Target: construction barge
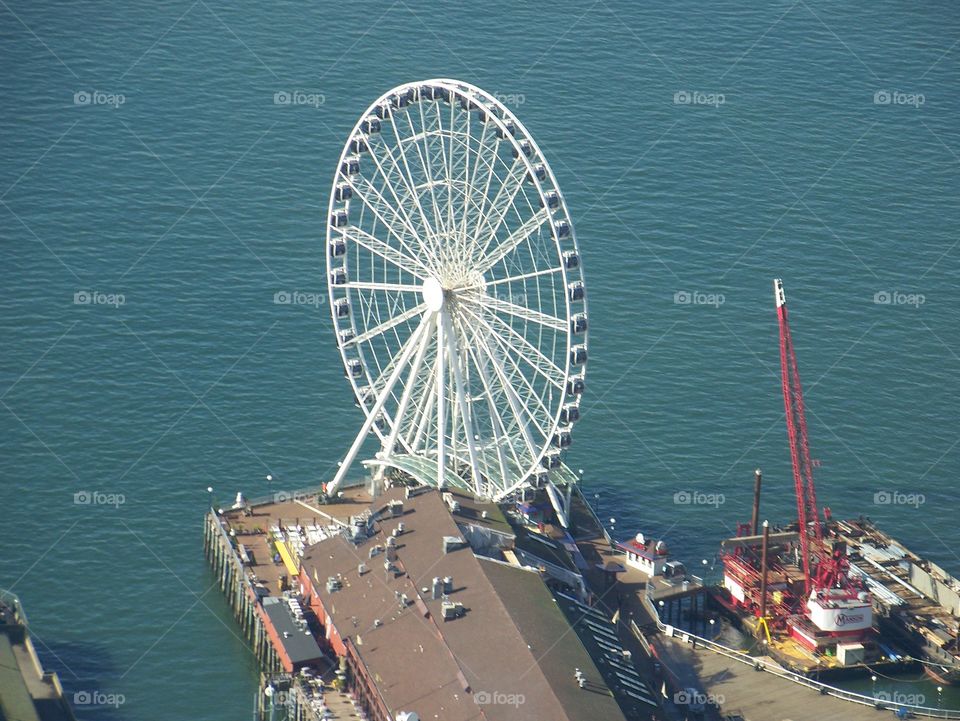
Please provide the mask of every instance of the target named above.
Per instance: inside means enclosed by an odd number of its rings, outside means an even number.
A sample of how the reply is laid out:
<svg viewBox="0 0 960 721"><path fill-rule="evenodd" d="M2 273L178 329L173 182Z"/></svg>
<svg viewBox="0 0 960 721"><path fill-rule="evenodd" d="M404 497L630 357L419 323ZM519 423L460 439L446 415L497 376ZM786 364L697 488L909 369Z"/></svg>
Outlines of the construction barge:
<svg viewBox="0 0 960 721"><path fill-rule="evenodd" d="M956 657L958 621L956 580L934 564L920 558L866 519L830 521L829 534L845 545L848 574L862 584L857 592L826 597L831 615L790 612L803 595L803 572L795 561L799 552L796 524L769 532L767 587L769 598L766 611L759 606L761 578L744 555L736 556L737 544L750 544L756 540L748 536L723 541L724 578L722 584L708 588L712 605L757 642L759 648L790 670L812 677L831 679L878 674L904 674L922 670L940 684L956 684L960 678L960 660ZM816 596L806 606L819 610Z"/></svg>
<svg viewBox="0 0 960 721"><path fill-rule="evenodd" d="M939 683L955 685L960 683L960 648L957 643L960 632L960 581L936 564L915 554L904 545L881 530L868 518L837 522L837 534L847 545L853 574L863 579L873 594L873 607L880 637L892 640L887 655L896 655L895 647L903 648L915 661L922 664L926 674Z"/></svg>
<svg viewBox="0 0 960 721"><path fill-rule="evenodd" d="M738 524L737 535L722 542L723 582L710 593L719 608L762 644L764 652L795 673L830 677L860 673L878 674L922 670L942 684L960 681L960 650L957 643L960 614L960 584L944 570L914 554L867 519L834 520L829 508L818 505L805 418L804 402L782 281L774 280L774 292L780 335L781 381L797 508L796 521L775 530L766 520L760 525L761 470L756 470L751 522Z"/></svg>

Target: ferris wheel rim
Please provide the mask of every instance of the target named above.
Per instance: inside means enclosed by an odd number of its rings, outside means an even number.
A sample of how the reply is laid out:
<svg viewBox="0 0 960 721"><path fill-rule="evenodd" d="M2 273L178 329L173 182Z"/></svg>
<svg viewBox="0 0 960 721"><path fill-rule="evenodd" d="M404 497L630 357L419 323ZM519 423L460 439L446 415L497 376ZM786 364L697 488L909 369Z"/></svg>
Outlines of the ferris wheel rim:
<svg viewBox="0 0 960 721"><path fill-rule="evenodd" d="M359 328L354 313L350 312L345 323L337 314L338 286L332 280L334 265L330 249L337 232L331 221L337 208L336 190L341 179L341 170L354 153L351 144L361 133L363 123L373 117L377 109L401 93L416 92L428 87L451 92L449 103L453 105L454 100L481 103L487 117L503 134L501 140L507 141L516 159L520 160L536 192L548 223L558 266L529 274L530 277L559 272L563 289L578 281L583 288L583 272L579 262L572 268L566 267L563 252L572 251L579 259L579 247L565 198L550 166L532 135L510 109L493 95L474 85L447 78L437 78L400 85L384 93L370 104L353 127L340 155L328 206L326 246L328 294L341 362L349 369L350 362L341 330L352 330L355 343L361 370L358 375L348 372L347 377L367 419L372 413L364 399L360 398L363 388L375 389L375 385L385 374L376 375L366 359L364 346L370 339L363 336L377 329ZM531 463L509 485L504 478L496 493L501 497L508 495L524 484L543 462L551 447L549 439L557 435L566 398L563 392L576 371L581 379L586 369L586 362L573 364L574 335L571 330L572 300L564 291L563 317L544 316L536 311L526 311L522 318L527 322L550 323L554 330L565 335L562 367L555 366L560 373L561 399L549 416L549 428L537 428L548 442L535 444L537 448L531 448ZM438 280L428 262L407 263L401 268L420 283L393 284L388 290L383 283L370 283L360 280L347 282L344 290L349 305L355 293L381 291L418 294L420 300L400 315L405 317L400 323L427 317L439 313L442 307L442 299L438 299ZM383 416L385 429L376 424L372 428L384 445L394 434L394 428L404 419L391 417L387 411L382 410L377 414ZM519 313L514 304L480 294L479 312L491 305L497 305L505 312ZM491 337L503 347L503 341L498 340L497 328L479 317L479 325L486 325ZM561 239L553 218L560 218L566 222L568 236ZM491 283L508 285L520 279L526 282L526 276L508 277ZM585 318L588 312L586 296L581 293L578 308ZM391 362L381 366L378 360L377 369L390 368ZM584 331L581 343L586 348L587 335ZM548 200L549 191L555 192L555 197ZM535 227L539 228L546 221L540 220ZM396 316L385 321L389 323L396 321ZM477 349L470 349L471 354L478 353ZM486 348L491 355L497 351ZM529 153L521 146L525 142ZM528 412L529 420L534 416Z"/></svg>

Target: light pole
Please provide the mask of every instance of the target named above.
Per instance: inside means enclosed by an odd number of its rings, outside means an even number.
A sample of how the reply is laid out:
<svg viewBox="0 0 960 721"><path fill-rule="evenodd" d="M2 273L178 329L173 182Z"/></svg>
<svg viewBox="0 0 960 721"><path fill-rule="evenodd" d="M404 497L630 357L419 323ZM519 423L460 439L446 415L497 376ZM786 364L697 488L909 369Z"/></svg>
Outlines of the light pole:
<svg viewBox="0 0 960 721"><path fill-rule="evenodd" d="M943 687L941 686L937 686L938 698L938 709L942 709L942 697Z"/></svg>
<svg viewBox="0 0 960 721"><path fill-rule="evenodd" d="M872 687L873 689L872 694L875 699L876 697L876 688L877 676L875 675L871 675Z"/></svg>
<svg viewBox="0 0 960 721"><path fill-rule="evenodd" d="M713 640L714 637L715 619L711 618L710 620L709 618L710 630L710 640Z"/></svg>
<svg viewBox="0 0 960 721"><path fill-rule="evenodd" d="M214 490L212 486L208 486L206 490L207 490L208 494L208 499L210 511L213 512L214 508L213 507L213 490Z"/></svg>

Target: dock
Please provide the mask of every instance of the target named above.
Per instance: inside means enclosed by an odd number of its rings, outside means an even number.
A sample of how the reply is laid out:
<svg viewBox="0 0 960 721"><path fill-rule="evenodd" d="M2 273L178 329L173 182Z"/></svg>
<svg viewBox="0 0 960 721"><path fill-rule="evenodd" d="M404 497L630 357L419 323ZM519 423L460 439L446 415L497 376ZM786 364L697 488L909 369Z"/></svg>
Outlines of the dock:
<svg viewBox="0 0 960 721"><path fill-rule="evenodd" d="M660 634L654 641L658 657L667 672L681 679L699 678L700 691L707 699L717 701L725 714L742 716L747 721L876 721L879 715L875 707L821 694L820 689L791 682L778 675L756 670L754 666L735 661L728 656L701 645L696 647L679 639ZM771 669L777 664L769 657L758 661Z"/></svg>
<svg viewBox="0 0 960 721"><path fill-rule="evenodd" d="M314 639L309 619L288 592L300 571L296 546L315 538L326 537L327 533L346 524L350 517L368 506L369 498L362 489L349 489L341 503L320 508L315 505L316 492L278 493L225 509L213 506L206 515L203 536L204 553L245 640L249 643L261 671L256 707L260 719L288 719L299 721L357 719L361 710L355 699L343 691L336 660L325 656Z"/></svg>
<svg viewBox="0 0 960 721"><path fill-rule="evenodd" d="M0 590L0 719L12 721L77 721L65 697L57 674L44 671L31 640L26 616L19 600L14 594Z"/></svg>

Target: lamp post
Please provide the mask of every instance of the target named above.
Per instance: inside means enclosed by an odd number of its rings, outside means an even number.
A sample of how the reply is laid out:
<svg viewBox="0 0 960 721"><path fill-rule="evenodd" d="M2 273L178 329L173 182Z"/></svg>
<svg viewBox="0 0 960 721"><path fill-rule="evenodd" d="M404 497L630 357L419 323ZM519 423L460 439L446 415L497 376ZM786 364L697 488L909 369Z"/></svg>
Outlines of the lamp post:
<svg viewBox="0 0 960 721"><path fill-rule="evenodd" d="M941 686L937 686L938 698L938 709L942 709L942 697L943 687Z"/></svg>
<svg viewBox="0 0 960 721"><path fill-rule="evenodd" d="M709 618L710 630L710 640L713 640L714 637L715 619L711 618L710 620Z"/></svg>
<svg viewBox="0 0 960 721"><path fill-rule="evenodd" d="M872 694L875 699L876 699L876 688L877 676L875 675L871 675L872 687L873 689Z"/></svg>
<svg viewBox="0 0 960 721"><path fill-rule="evenodd" d="M208 499L210 511L213 512L214 508L213 507L213 490L214 490L212 486L208 486L206 490L207 490L208 494Z"/></svg>

